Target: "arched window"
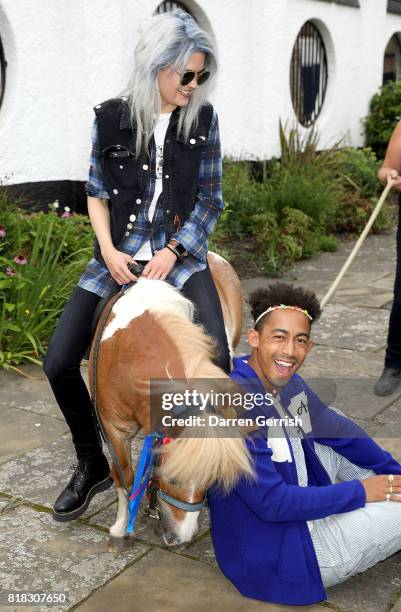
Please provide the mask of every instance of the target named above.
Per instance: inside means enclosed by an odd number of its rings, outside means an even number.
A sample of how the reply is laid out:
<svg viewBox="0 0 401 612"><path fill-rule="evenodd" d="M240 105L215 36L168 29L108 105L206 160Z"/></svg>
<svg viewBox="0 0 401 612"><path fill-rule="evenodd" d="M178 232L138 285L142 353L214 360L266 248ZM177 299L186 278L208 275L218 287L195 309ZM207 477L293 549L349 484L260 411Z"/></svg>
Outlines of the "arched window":
<svg viewBox="0 0 401 612"><path fill-rule="evenodd" d="M3 46L0 37L0 108L2 103L4 95L6 80L6 63Z"/></svg>
<svg viewBox="0 0 401 612"><path fill-rule="evenodd" d="M174 0L164 0L157 8L155 12L155 14L159 14L174 10L175 9L180 9L192 15L190 11L188 9L182 2Z"/></svg>
<svg viewBox="0 0 401 612"><path fill-rule="evenodd" d="M290 72L290 85L293 108L299 121L303 126L308 127L312 125L318 116L323 106L328 79L327 56L323 38L314 24L308 21L302 27L295 42L292 54Z"/></svg>
<svg viewBox="0 0 401 612"><path fill-rule="evenodd" d="M392 36L387 45L385 50L383 68L383 84L389 81L395 81L401 78L401 49L400 34L397 33Z"/></svg>

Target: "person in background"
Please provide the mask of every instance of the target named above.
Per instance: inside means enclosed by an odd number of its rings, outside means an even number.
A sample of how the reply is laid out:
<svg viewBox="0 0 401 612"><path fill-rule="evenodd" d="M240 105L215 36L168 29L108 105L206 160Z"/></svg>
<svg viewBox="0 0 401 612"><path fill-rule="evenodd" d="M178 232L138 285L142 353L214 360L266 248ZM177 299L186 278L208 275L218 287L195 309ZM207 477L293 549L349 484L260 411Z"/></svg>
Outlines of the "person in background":
<svg viewBox="0 0 401 612"><path fill-rule="evenodd" d="M374 393L379 396L386 396L392 394L401 384L401 208L399 205L399 218L396 243L397 257L396 273L394 287L394 297L390 316L386 351L383 371L376 383L374 387ZM401 120L397 125L391 137L383 164L378 173L378 178L383 185L387 185L388 181L395 180L393 188L401 193Z"/></svg>

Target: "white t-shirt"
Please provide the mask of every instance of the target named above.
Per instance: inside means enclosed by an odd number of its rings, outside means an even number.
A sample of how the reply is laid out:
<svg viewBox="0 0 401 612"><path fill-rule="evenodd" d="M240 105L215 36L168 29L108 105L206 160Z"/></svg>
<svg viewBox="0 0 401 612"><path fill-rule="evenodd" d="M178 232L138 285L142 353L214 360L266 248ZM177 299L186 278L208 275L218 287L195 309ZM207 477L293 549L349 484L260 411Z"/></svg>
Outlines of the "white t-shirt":
<svg viewBox="0 0 401 612"><path fill-rule="evenodd" d="M153 198L149 208L148 215L149 221L151 222L153 218L157 201L162 191L163 159L163 154L164 140L171 116L171 112L160 114L154 130L154 136L156 148L156 175L155 188ZM153 257L149 240L143 244L135 255L134 258L138 260L149 260Z"/></svg>

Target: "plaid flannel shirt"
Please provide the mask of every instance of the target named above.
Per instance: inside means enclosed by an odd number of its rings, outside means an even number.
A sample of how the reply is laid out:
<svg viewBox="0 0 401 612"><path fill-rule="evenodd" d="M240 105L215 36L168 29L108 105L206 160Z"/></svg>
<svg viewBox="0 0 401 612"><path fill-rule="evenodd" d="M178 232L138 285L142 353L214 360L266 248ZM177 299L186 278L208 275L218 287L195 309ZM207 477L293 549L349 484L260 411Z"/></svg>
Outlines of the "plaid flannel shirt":
<svg viewBox="0 0 401 612"><path fill-rule="evenodd" d="M207 143L202 153L199 172L199 185L195 207L181 228L172 237L180 242L188 252L188 256L174 265L166 280L176 288L181 288L191 275L206 268L207 262L208 238L223 208L222 189L222 160L217 115L214 110ZM152 254L163 249L166 243L163 221L163 210L161 196L157 202L152 222L149 221L148 212L155 190L155 168L156 152L153 140L150 163L149 181L144 195L143 202L132 232L119 246L119 250L134 257L145 240L150 240ZM117 285L107 268L92 257L77 285L102 297L107 297ZM104 184L102 168L99 158L99 149L97 123L95 118L92 130L92 147L89 176L86 186L87 195L99 198L110 199Z"/></svg>

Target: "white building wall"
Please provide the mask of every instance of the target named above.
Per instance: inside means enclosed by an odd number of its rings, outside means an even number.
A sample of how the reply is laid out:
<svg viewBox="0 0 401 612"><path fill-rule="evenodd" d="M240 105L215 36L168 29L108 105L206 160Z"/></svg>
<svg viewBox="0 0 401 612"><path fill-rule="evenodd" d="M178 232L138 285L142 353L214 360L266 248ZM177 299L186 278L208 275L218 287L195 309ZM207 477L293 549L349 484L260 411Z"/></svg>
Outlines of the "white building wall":
<svg viewBox="0 0 401 612"><path fill-rule="evenodd" d="M91 126L94 104L118 94L128 79L134 47L141 22L152 14L159 3L154 0L0 0L0 33L8 62L6 94L0 112L0 180L10 184L54 180L86 180ZM313 0L187 0L186 4L202 26L212 29L218 44L220 63L218 86L213 99L219 114L223 149L226 154L251 158L268 158L279 154L278 120L294 122L289 85L289 72L292 49L297 35L305 20L314 20L324 38L328 55L328 85L324 107L316 123L321 135L321 145L328 145L347 134L349 142L356 146L363 145L361 118L366 115L371 97L381 85L384 51L390 37L401 28L401 16L386 14L387 0L361 0L359 9Z"/></svg>

